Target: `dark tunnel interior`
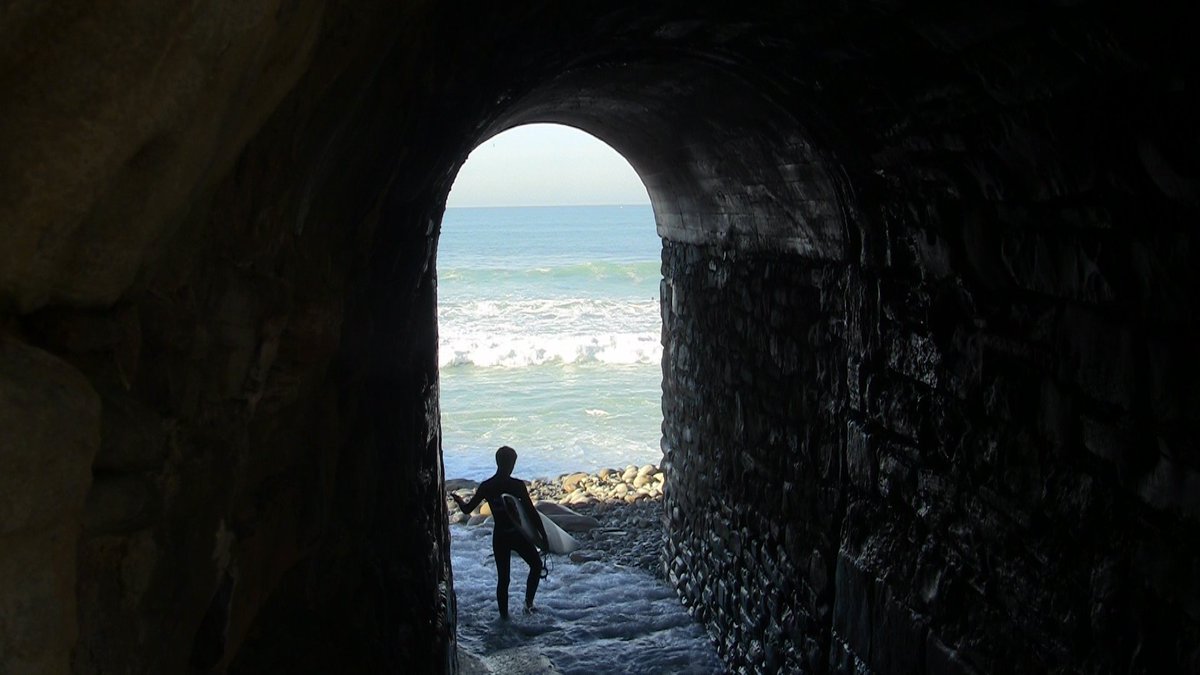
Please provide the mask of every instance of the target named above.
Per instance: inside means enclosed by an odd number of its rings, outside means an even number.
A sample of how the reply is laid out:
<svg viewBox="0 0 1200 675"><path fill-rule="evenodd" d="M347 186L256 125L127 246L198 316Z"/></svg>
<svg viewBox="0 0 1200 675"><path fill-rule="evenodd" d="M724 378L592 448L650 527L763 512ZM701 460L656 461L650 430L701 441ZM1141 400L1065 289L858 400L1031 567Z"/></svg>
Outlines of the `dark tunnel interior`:
<svg viewBox="0 0 1200 675"><path fill-rule="evenodd" d="M192 6L131 0L112 10L61 0L0 9L0 666L0 673L456 672L454 575L449 561L438 398L436 251L449 186L471 149L498 132L527 122L560 122L596 135L628 159L649 190L662 249L664 513L668 578L731 672L875 673L1200 672L1200 406L1197 304L1200 189L1196 54L1184 5L1121 7L1105 2L971 3L864 2L516 3L462 7L433 2L219 1Z"/></svg>

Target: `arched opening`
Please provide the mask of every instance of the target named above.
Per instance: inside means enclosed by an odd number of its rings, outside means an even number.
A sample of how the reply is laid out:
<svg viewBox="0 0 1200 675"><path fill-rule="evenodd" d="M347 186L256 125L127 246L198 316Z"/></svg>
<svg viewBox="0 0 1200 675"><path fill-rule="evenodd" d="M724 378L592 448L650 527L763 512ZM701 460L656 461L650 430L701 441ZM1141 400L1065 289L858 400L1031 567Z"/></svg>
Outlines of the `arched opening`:
<svg viewBox="0 0 1200 675"><path fill-rule="evenodd" d="M606 145L586 133L559 125L530 125L511 129L481 144L460 171L443 218L438 251L439 365L443 461L447 478L484 478L495 469L491 451L503 443L521 451L520 475L549 478L568 473L658 463L661 420L659 284L661 247L644 187L627 162Z"/></svg>
<svg viewBox="0 0 1200 675"><path fill-rule="evenodd" d="M510 553L508 610L515 629L526 633L519 646L570 672L601 672L638 656L638 644L655 644L653 652L639 655L643 669L668 672L687 662L694 672L719 672L722 668L701 626L689 618L662 574L663 525L661 456L662 400L660 292L662 248L645 188L629 164L607 145L582 131L559 125L535 124L515 127L484 141L461 168L443 217L438 250L439 389L443 461L447 492L469 500L480 482L495 473L494 451L501 443L518 449L515 475L526 481L535 506L569 534L581 548L545 557L551 574L539 584L536 615L523 616L520 607L527 584L525 561ZM496 566L490 502L468 515L449 500L460 660L496 661L517 644L496 626Z"/></svg>
<svg viewBox="0 0 1200 675"><path fill-rule="evenodd" d="M657 232L662 238L662 451L667 480L663 516L669 535L660 555L666 576L695 617L732 637L750 629L780 633L801 616L825 633L830 625L825 588L806 602L800 563L832 577L837 545L813 524L804 538L820 542L816 554L787 551L790 542L771 516L782 498L793 517L801 510L787 478L799 471L817 473L834 484L839 478L830 457L841 445L844 430L836 415L844 406L845 342L834 334L819 348L802 343L796 335L825 334L841 320L837 286L859 237L851 231L837 166L814 142L811 131L780 101L729 67L682 55L673 60L593 65L562 73L516 99L480 136L534 121L567 124L594 134L626 157L644 181L651 196ZM779 649L764 661L773 668L804 668L804 656L796 649ZM780 565L770 584L746 576L743 571L768 558ZM726 660L759 659L733 639L716 645ZM746 623L743 607L776 607L756 615L754 628Z"/></svg>

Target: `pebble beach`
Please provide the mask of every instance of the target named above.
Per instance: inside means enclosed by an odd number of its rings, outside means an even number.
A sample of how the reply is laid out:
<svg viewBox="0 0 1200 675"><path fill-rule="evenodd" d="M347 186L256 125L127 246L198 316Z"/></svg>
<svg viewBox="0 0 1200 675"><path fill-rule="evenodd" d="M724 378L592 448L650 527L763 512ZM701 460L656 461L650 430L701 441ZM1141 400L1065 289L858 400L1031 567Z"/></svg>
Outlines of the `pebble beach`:
<svg viewBox="0 0 1200 675"><path fill-rule="evenodd" d="M618 565L643 569L661 579L665 577L661 558L664 542L662 503L665 475L657 466L648 464L640 466L629 465L622 469L602 469L596 473L576 472L549 479L535 479L526 483L537 508L574 536L582 547L570 557L575 562L605 560ZM467 500L479 483L473 480L452 479L446 481L447 507L451 524L472 527L490 523L490 511L485 501L473 514L463 514L449 496L452 491Z"/></svg>
<svg viewBox="0 0 1200 675"><path fill-rule="evenodd" d="M496 620L494 563L491 557L490 513L484 504L473 514L463 514L447 496L457 603L460 670L469 674L686 673L701 675L725 672L705 631L689 614L665 579L661 554L664 546L663 497L666 476L653 464L566 474L526 482L537 509L573 535L582 547L569 555L550 555L548 577L540 583L534 615L519 612L526 567L514 557L510 594L511 620ZM468 499L478 484L472 480L446 480L446 490Z"/></svg>

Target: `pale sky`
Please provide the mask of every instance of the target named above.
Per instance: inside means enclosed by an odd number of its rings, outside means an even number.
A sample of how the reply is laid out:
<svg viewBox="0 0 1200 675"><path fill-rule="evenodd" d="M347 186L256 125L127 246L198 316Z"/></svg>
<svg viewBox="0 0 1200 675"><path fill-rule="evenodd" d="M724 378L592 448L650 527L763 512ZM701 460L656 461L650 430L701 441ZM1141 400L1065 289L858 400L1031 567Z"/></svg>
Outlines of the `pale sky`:
<svg viewBox="0 0 1200 675"><path fill-rule="evenodd" d="M648 204L649 200L645 187L627 161L609 146L592 136L574 128L551 124L533 124L514 128L485 141L472 152L458 174L447 201L449 207L496 206Z"/></svg>

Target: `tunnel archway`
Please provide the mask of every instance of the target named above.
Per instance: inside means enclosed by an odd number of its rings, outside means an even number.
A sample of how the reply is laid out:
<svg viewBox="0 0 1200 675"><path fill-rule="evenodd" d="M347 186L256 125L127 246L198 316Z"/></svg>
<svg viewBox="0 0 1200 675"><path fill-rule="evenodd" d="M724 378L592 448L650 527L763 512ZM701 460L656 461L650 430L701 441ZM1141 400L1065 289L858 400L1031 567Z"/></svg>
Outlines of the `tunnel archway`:
<svg viewBox="0 0 1200 675"><path fill-rule="evenodd" d="M804 468L836 481L844 432L837 418L844 413L846 346L837 338L820 347L802 345L794 336L821 332L843 320L841 304L813 302L858 256L858 235L846 218L858 209L846 203L842 169L831 150L820 148L799 120L775 98L729 66L682 54L673 58L659 54L644 64L627 58L615 66L593 64L562 72L509 103L481 133L481 138L528 122L570 124L601 139L626 157L647 186L663 246L663 468L679 480L669 480L664 503L669 537L664 559L672 583L698 619L731 635L740 629L734 605L776 603L770 612L756 619L760 627L781 634L787 617L802 616L817 625L812 632L828 641L833 617L802 601L801 570L787 559L810 556L790 549L782 533L758 518L772 510L795 466L779 460L790 454L822 454ZM838 542L815 526L803 534L818 553L806 567L834 577ZM739 573L757 556L777 558L779 567L771 582L747 579ZM768 669L814 667L795 648L780 647L766 662ZM739 530L744 551L713 549L704 532ZM728 640L718 648L731 661L763 659ZM714 603L714 583L724 597Z"/></svg>
<svg viewBox="0 0 1200 675"><path fill-rule="evenodd" d="M809 257L837 260L845 256L845 247L853 245L841 199L841 171L830 148L822 148L802 122L779 101L727 65L686 54L657 54L643 62L628 57L615 64L590 63L560 72L498 110L495 119L481 130L477 142L504 130L528 123L545 122L574 126L606 142L630 162L648 189L661 236L689 243L723 240L730 248L787 250Z"/></svg>
<svg viewBox="0 0 1200 675"><path fill-rule="evenodd" d="M646 65L624 62L615 68L593 65L562 74L516 99L480 135L481 139L528 122L568 124L600 138L628 160L648 188L663 249L663 468L682 479L667 488L669 543L664 554L671 580L698 618L710 624L729 621L728 615L711 610L710 579L737 578L743 557L709 550L699 532L746 526L759 551L781 552L785 543L779 533L754 524L745 514L770 509L769 493L783 488L769 478L787 474L775 461L788 446L823 443L827 453L837 451L842 431L828 414L845 406L839 399L846 359L844 344L829 345L816 357L802 355L792 332L803 334L839 320L833 307L814 305L804 297L820 287L805 276L838 276L857 241L849 232L838 181L842 170L807 137L802 125L775 100L728 68L682 55L675 60L659 57ZM728 587L730 602L762 602L762 584L745 581ZM784 581L776 590L788 606L796 604L800 586ZM825 537L822 563L832 577L837 543ZM744 315L724 310L741 305L748 291L758 295L754 309ZM765 402L784 394L787 415L767 413ZM824 387L828 398L801 400L790 392L813 391ZM745 381L742 372L773 371L772 380ZM736 503L743 511L732 518L711 506ZM797 655L785 660L782 654L770 667L800 667ZM798 570L783 562L779 579L798 578ZM775 438L767 445L764 427L770 425ZM820 542L825 535L814 530L808 534ZM813 617L828 626L829 615ZM726 359L724 344L735 345ZM735 657L725 644L724 657Z"/></svg>
<svg viewBox="0 0 1200 675"><path fill-rule="evenodd" d="M1094 71L1079 75L1094 92L1042 111L1038 88L974 77L974 55L947 67L942 52L977 49L1001 63L1012 63L1011 44L988 28L957 39L946 23L926 17L895 35L889 19L866 31L882 45L807 54L795 24L772 47L772 28L730 29L754 45L687 23L656 25L659 51L619 41L564 49L578 58L525 61L509 85L475 94L476 114L433 109L428 128L447 135L446 120L458 120L459 145L419 147L434 179L395 192L405 231L429 231L456 165L481 137L522 121L555 121L585 128L622 152L647 180L661 228L683 244L668 254L671 278L693 293L672 294L672 311L682 308L674 367L680 396L701 391L679 409L669 444L710 448L690 471L697 479L670 512L694 538L673 542L669 553L681 591L720 638L723 654L733 666L894 669L1000 669L1015 652L1027 670L1071 660L1127 658L1064 652L1065 631L1012 608L977 584L980 577L1044 589L1039 602L1084 603L1069 581L1048 583L1022 562L995 571L964 546L963 531L1002 538L1029 533L1034 514L1076 503L1049 519L1064 529L1079 518L1095 527L1096 502L1072 500L1096 478L1087 453L1108 452L1103 441L1080 442L1074 431L1093 410L1127 405L1127 375L1073 376L1061 369L1068 362L1096 374L1098 353L1119 359L1130 344L1125 336L1091 347L1087 326L1110 326L1104 303L1113 300L1089 272L1063 272L1056 265L1088 270L1096 263L1042 252L1079 250L1069 234L1035 235L1009 218L1014 202L1059 222L1076 222L1076 207L1059 203L1093 199L1096 174L1060 154L1082 153L1113 127L1071 125L1112 93ZM1083 15L1060 18L1076 32L1065 44L1034 31L1040 53L1069 70L1080 50L1095 53ZM1177 491L1155 494L1157 532L1175 531L1174 509L1187 507ZM990 629L975 630L960 615L964 597L984 609ZM1037 401L1049 417L1017 422L1018 400ZM1049 347L1024 311L1028 307L1055 326ZM1140 169L1105 164L1106 180L1122 184ZM1160 459L1154 468L1184 481L1190 470ZM991 326L1015 326L1028 340L1014 344ZM1000 552L1005 559L1046 558L1041 550ZM811 55L816 71L800 76L793 66ZM1055 138L1031 151L1016 138ZM1081 570L1061 561L1055 569L1076 580ZM1111 561L1127 554L1102 552L1103 543L1088 553ZM904 62L885 57L891 48L912 51ZM1103 619L1090 630L1111 635L1116 625ZM1150 202L1176 215L1178 207L1154 197ZM1028 355L1048 348L1052 365ZM1047 183L1026 180L1033 172L1054 177ZM397 238L388 249L421 244ZM1032 292L1032 306L1012 300ZM1158 316L1170 323L1178 305ZM1155 631L1147 618L1138 635Z"/></svg>

